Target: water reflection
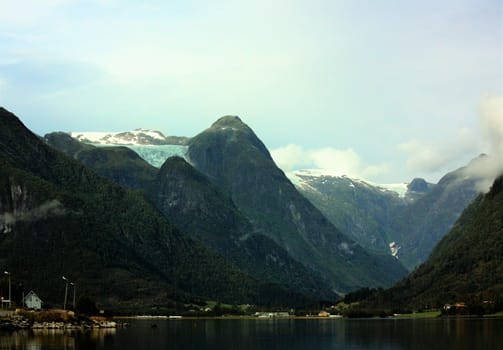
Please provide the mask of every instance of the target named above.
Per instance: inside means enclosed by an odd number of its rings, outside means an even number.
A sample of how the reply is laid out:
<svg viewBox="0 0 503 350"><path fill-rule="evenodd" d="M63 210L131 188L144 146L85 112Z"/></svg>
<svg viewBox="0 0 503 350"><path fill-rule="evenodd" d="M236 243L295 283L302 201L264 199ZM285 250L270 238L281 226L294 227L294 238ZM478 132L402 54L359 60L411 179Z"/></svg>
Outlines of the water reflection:
<svg viewBox="0 0 503 350"><path fill-rule="evenodd" d="M101 329L83 330L39 329L27 330L5 333L0 333L0 350L16 350L20 349L27 350L36 350L55 349L59 350L86 349L107 349L109 344L113 344L113 338L116 332L116 329Z"/></svg>
<svg viewBox="0 0 503 350"><path fill-rule="evenodd" d="M115 349L125 350L142 349L272 349L311 349L315 348L330 349L432 349L490 349L503 348L503 319L432 319L428 320L378 319L365 320L331 319L268 319L264 320L250 319L240 320L214 319L212 320L143 320L131 321L131 328L108 329L77 331L49 330L23 331L8 333L0 333L0 350L10 350Z"/></svg>

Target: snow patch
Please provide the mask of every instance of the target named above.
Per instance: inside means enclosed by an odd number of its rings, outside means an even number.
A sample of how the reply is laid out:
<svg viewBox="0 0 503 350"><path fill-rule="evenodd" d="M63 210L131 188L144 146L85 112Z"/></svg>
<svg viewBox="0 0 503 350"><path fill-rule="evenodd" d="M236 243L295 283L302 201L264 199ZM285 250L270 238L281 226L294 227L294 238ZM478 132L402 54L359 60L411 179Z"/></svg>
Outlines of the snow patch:
<svg viewBox="0 0 503 350"><path fill-rule="evenodd" d="M352 178L329 170L319 169L303 169L287 173L287 177L297 186L307 187L308 186L312 188L309 184L309 178L318 179L318 178L327 177L337 179L351 180L348 186L355 188L355 184L363 186L376 188L383 192L389 191L395 193L402 198L406 196L408 189L408 183L402 183L380 184L364 179Z"/></svg>
<svg viewBox="0 0 503 350"><path fill-rule="evenodd" d="M285 174L295 187L300 188L302 188L310 191L319 192L315 187L311 186L311 185L308 180L306 180L296 172L287 172L289 173L285 173Z"/></svg>
<svg viewBox="0 0 503 350"><path fill-rule="evenodd" d="M408 184L406 183L397 183L393 184L376 184L377 187L381 188L381 190L385 191L389 191L397 193L399 197L404 198L406 195L408 191Z"/></svg>
<svg viewBox="0 0 503 350"><path fill-rule="evenodd" d="M352 255L354 252L350 249L350 245L349 244L345 242L341 242L338 246L339 249L350 255Z"/></svg>
<svg viewBox="0 0 503 350"><path fill-rule="evenodd" d="M396 242L392 241L394 242L389 243L389 246L391 253L392 256L398 259L398 254L401 247L396 244Z"/></svg>
<svg viewBox="0 0 503 350"><path fill-rule="evenodd" d="M158 131L139 128L131 131L121 132L70 132L70 136L82 142L103 145L144 145L149 144L149 141L154 140L158 142L162 142L166 140L166 138L162 132Z"/></svg>

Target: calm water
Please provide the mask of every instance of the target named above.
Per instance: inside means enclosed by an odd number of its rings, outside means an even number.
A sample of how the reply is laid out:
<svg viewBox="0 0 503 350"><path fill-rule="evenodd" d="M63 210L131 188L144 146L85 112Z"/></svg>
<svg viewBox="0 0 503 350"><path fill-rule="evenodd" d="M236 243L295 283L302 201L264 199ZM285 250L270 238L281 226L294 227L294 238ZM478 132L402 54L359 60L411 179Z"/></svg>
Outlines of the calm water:
<svg viewBox="0 0 503 350"><path fill-rule="evenodd" d="M93 331L66 333L59 331L26 331L10 333L0 333L0 349L32 350L91 349L115 349L119 350L156 349L289 349L431 349L503 349L503 319L453 319L405 320L383 319L361 320L334 319L316 320L221 320L139 320L131 322L131 327L109 331ZM155 323L157 328L150 327Z"/></svg>

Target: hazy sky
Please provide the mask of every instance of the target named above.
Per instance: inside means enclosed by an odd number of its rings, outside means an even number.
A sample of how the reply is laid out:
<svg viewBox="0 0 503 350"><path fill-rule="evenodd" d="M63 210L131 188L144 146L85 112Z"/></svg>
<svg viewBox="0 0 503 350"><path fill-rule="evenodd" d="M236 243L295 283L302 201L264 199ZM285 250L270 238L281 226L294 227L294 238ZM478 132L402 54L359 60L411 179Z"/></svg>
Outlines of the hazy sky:
<svg viewBox="0 0 503 350"><path fill-rule="evenodd" d="M0 0L0 104L15 113L31 129L40 134L52 131L122 131L140 127L160 130L169 135L194 136L222 115L238 115L255 130L284 169L321 167L381 182L407 181L418 175L435 182L441 174L460 166L481 152L494 152L489 139L503 139L503 6L500 0L399 1L321 0L162 1L66 0ZM491 123L482 120L484 113L490 116Z"/></svg>

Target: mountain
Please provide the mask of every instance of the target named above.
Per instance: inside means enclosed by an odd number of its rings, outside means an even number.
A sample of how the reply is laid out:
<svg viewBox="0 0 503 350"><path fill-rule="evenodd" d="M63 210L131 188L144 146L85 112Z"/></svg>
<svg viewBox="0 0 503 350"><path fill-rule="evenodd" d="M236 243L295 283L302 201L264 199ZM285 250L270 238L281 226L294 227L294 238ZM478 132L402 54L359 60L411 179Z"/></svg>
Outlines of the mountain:
<svg viewBox="0 0 503 350"><path fill-rule="evenodd" d="M11 113L0 107L0 221L0 265L11 272L16 284L22 283L27 289L34 289L48 303L59 303L63 298L64 283L60 280L63 274L79 285L79 294L95 298L100 306L117 309L152 310L166 309L172 301L187 301L195 298L219 300L228 302L283 303L295 293L288 293L273 285L259 282L226 263L224 259L183 234L177 229L138 191L129 191L96 174L73 159L47 145L29 130Z"/></svg>
<svg viewBox="0 0 503 350"><path fill-rule="evenodd" d="M426 260L435 246L450 230L463 211L476 197L479 193L478 184L481 179L470 172L470 168L480 160L480 156L466 166L451 172L442 177L436 185L395 215L389 227L389 240L401 246L400 259L406 267L411 270Z"/></svg>
<svg viewBox="0 0 503 350"><path fill-rule="evenodd" d="M406 184L383 187L362 180L350 178L346 176L335 176L318 171L303 170L287 174L298 190L336 226L364 247L370 250L388 254L392 253L390 245L392 241L389 236L389 226L394 216L408 205L410 195ZM398 251L394 250L394 255L397 256Z"/></svg>
<svg viewBox="0 0 503 350"><path fill-rule="evenodd" d="M48 144L57 148L78 160L101 175L127 188L140 189L145 192L151 201L171 222L195 239L199 240L206 246L219 253L234 265L259 281L278 284L289 290L295 290L316 300L335 300L337 296L328 289L328 283L289 256L287 252L268 237L255 233L251 224L237 209L231 199L226 196L202 174L180 157L170 157L159 170L151 166L129 149L124 147L96 147L82 143L65 133L57 132L45 135L44 139Z"/></svg>
<svg viewBox="0 0 503 350"><path fill-rule="evenodd" d="M381 293L370 302L376 304L382 304L415 309L435 306L440 307L447 303L462 302L483 305L503 300L503 177L499 177L493 184L491 189L486 195L479 195L475 201L465 210L456 222L451 231L439 242L426 262L419 267L405 279L392 288ZM503 307L503 303L498 306Z"/></svg>
<svg viewBox="0 0 503 350"><path fill-rule="evenodd" d="M44 135L44 141L49 145L63 152L92 169L100 175L110 179L122 186L132 189L145 189L156 177L158 170L154 167L150 165L135 152L127 147L113 146L115 147L96 147L78 141L66 133L60 132L56 132Z"/></svg>
<svg viewBox="0 0 503 350"><path fill-rule="evenodd" d="M263 235L255 233L252 225L234 204L230 198L223 193L204 175L195 169L183 159L178 157L171 157L163 164L152 187L149 196L159 209L179 227L192 234L206 245L217 251L241 269L259 280L271 283L277 283L286 288L298 291L318 300L335 300L337 296L329 291L328 283L290 257L288 253L271 239Z"/></svg>
<svg viewBox="0 0 503 350"><path fill-rule="evenodd" d="M69 148L71 143L65 135L69 136L75 141L82 145L94 146L104 148L114 146L126 147L132 150L154 167L160 168L166 159L173 156L177 156L184 157L187 149L186 145L189 139L185 137L164 136L161 132L143 129L137 129L133 131L119 133L99 132L74 132L66 133L58 132L58 138L61 140L49 140L49 142L64 142L55 146L61 147L72 154L74 154L76 150Z"/></svg>
<svg viewBox="0 0 503 350"><path fill-rule="evenodd" d="M383 254L389 254L398 258L410 271L426 259L435 245L449 230L463 209L474 199L478 192L476 187L480 179L472 172L467 171L471 165L460 170L455 177L459 180L452 182L453 176L447 176L439 182L439 186L427 182L423 179L415 178L410 183L392 184L375 184L367 181L310 170L304 170L287 174L298 190L338 228L366 249ZM179 156L188 159L188 145L126 145L155 167L161 167L165 160L172 156ZM107 177L129 188L143 188L152 178L152 172L141 165L134 170L144 174L145 181L141 180L141 176L133 175L133 170L124 168L125 179L120 179L121 166L116 167L116 173ZM104 171L86 162L102 175L107 176ZM109 137L107 142L121 142L118 138ZM135 177L138 184L134 187ZM71 133L75 136L80 133Z"/></svg>
<svg viewBox="0 0 503 350"><path fill-rule="evenodd" d="M120 132L71 132L70 136L84 143L99 145L185 145L189 139L185 137L165 136L162 132L153 130L143 129L139 128L132 131Z"/></svg>
<svg viewBox="0 0 503 350"><path fill-rule="evenodd" d="M299 193L285 175L275 164L266 148L249 127L237 117L227 116L218 120L209 128L190 140L187 156L192 165L207 176L218 188L231 198L238 208L250 221L257 232L270 238L287 251L292 257L329 280L334 291L346 292L361 286L380 286L389 285L405 274L405 270L395 259L389 256L371 254L336 228L306 199Z"/></svg>
<svg viewBox="0 0 503 350"><path fill-rule="evenodd" d="M436 184L427 183L424 179L415 178L409 184L391 185L378 185L365 181L344 176L334 176L318 171L299 171L289 174L297 189L317 207L335 226L340 228L364 247L373 251L386 252L396 257L410 270L414 269L417 265L426 260L434 247L444 235L448 233L454 223L461 213L479 193L478 184L482 179L471 170L478 162L489 161L482 156L475 159L466 166L447 174Z"/></svg>

